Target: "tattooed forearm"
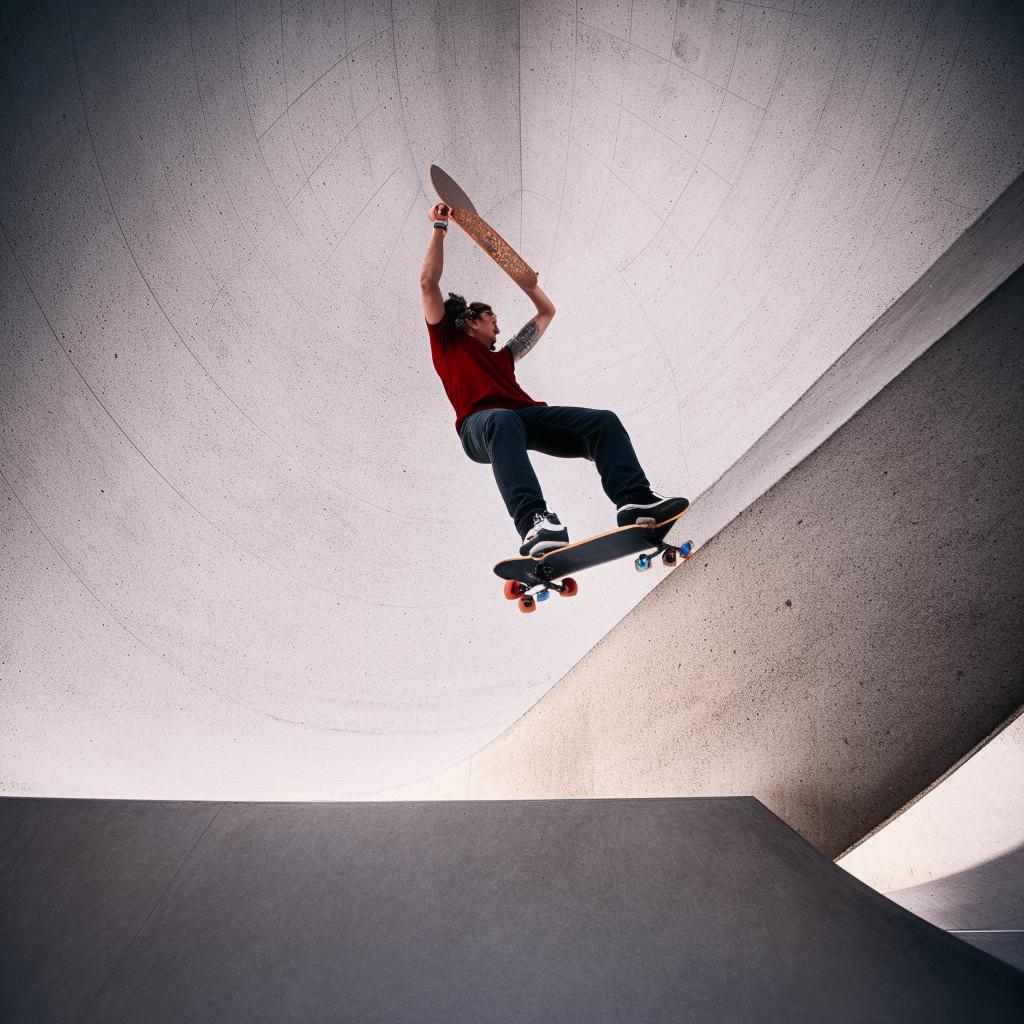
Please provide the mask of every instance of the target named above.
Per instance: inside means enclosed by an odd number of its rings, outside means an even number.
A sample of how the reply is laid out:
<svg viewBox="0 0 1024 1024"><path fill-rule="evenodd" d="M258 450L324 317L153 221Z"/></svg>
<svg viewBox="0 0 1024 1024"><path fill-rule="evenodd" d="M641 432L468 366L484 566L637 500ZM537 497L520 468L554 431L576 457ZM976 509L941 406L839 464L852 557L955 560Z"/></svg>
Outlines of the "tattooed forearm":
<svg viewBox="0 0 1024 1024"><path fill-rule="evenodd" d="M506 344L513 356L514 361L518 361L531 351L539 340L540 334L537 323L532 319Z"/></svg>

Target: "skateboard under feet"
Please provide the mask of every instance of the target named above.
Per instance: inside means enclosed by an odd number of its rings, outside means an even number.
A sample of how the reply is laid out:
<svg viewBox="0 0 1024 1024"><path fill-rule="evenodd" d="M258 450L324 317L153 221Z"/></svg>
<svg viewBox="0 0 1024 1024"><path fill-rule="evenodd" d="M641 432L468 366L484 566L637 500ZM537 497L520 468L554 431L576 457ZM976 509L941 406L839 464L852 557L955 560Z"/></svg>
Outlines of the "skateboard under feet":
<svg viewBox="0 0 1024 1024"><path fill-rule="evenodd" d="M564 597L574 596L580 591L576 580L568 575L630 555L636 555L634 565L637 571L647 571L659 555L664 566L671 569L681 560L688 560L696 551L691 539L678 546L667 544L664 538L686 510L661 522L648 519L556 549L537 557L525 556L504 560L494 566L494 573L505 580L504 595L507 600L516 600L522 613L531 613L554 592Z"/></svg>

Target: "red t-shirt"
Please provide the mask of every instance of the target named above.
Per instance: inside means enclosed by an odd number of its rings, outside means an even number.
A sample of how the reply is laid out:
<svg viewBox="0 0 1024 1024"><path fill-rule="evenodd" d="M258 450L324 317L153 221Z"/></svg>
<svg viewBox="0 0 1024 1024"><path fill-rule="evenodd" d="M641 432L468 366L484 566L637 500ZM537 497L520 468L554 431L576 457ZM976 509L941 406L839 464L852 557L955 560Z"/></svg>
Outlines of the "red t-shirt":
<svg viewBox="0 0 1024 1024"><path fill-rule="evenodd" d="M442 320L439 324L427 324L431 345L433 364L442 381L447 395L456 412L456 432L473 412L491 408L514 409L547 404L532 399L522 390L515 378L513 354L506 347L495 351L487 350L481 343L458 331Z"/></svg>

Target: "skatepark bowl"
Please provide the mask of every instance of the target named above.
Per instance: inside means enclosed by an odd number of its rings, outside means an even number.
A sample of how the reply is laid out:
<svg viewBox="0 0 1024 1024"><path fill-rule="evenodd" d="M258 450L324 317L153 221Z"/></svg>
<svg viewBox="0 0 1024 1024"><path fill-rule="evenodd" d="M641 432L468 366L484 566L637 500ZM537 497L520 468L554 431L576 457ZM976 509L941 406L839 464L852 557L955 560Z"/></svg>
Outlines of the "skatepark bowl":
<svg viewBox="0 0 1024 1024"><path fill-rule="evenodd" d="M0 1021L9 1022L608 1021L1011 1021L1024 1008L1024 345L1024 16L1018 3L981 0L11 0L0 14ZM615 411L655 490L692 501L667 543L696 542L686 563L639 572L621 560L578 573L578 594L520 615L491 568L519 547L490 468L467 459L433 363L417 284L431 232L432 164L460 182L482 218L534 268L558 315L515 371L525 391L549 403ZM441 288L493 306L506 341L535 313L529 297L456 226L445 236ZM593 462L532 454L546 498L576 541L608 531L616 519Z"/></svg>

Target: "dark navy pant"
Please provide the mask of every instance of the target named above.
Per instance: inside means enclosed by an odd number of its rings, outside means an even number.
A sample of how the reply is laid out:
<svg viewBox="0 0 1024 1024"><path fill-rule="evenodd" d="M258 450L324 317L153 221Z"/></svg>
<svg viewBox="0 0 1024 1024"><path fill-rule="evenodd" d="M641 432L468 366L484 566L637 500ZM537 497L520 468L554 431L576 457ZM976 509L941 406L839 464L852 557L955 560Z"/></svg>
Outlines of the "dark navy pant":
<svg viewBox="0 0 1024 1024"><path fill-rule="evenodd" d="M618 506L635 493L649 489L649 483L639 463L628 434L616 414L610 411L558 406L538 406L514 410L492 409L476 412L466 419L460 431L460 439L468 456L476 462L491 465L501 494L521 536L528 530L534 512L547 508L541 489L528 455L528 449L561 458L585 458L595 463L606 495Z"/></svg>

